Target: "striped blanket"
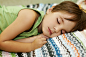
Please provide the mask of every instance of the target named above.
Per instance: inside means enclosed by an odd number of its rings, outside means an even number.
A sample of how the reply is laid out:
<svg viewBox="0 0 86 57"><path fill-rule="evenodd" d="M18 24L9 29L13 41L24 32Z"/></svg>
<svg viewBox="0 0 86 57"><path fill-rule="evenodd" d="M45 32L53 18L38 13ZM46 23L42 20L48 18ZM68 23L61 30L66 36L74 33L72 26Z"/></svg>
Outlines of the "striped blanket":
<svg viewBox="0 0 86 57"><path fill-rule="evenodd" d="M3 51L0 51L0 57L86 57L86 46L85 42L86 44L86 39L83 34L81 34L78 30L77 32L73 32L60 35L57 37L55 37L47 39L48 42L42 47L33 51L32 51L28 53L11 53Z"/></svg>

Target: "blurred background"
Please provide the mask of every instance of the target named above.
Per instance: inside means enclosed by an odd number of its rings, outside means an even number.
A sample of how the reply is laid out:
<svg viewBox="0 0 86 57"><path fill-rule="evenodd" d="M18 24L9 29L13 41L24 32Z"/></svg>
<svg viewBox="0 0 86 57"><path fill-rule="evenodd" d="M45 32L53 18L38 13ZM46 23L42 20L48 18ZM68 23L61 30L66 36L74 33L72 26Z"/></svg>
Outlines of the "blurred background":
<svg viewBox="0 0 86 57"><path fill-rule="evenodd" d="M0 5L10 6L19 5L26 5L31 4L44 3L59 3L63 1L72 1L76 3L78 1L76 0L0 0Z"/></svg>

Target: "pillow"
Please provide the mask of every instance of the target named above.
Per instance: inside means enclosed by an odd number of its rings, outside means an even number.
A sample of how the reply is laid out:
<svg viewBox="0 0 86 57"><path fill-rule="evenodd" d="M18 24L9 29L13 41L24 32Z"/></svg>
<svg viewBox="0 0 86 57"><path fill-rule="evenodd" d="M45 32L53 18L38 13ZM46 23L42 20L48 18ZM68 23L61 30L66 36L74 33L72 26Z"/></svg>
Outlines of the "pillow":
<svg viewBox="0 0 86 57"><path fill-rule="evenodd" d="M60 35L57 37L50 38L46 41L48 41L47 44L46 44L41 48L35 50L35 52L34 52L36 57L43 57L41 56L46 57L85 57L86 55L86 43L85 45L86 41L86 37L85 39L84 34L80 33L82 32L77 31L75 32L67 33Z"/></svg>
<svg viewBox="0 0 86 57"><path fill-rule="evenodd" d="M57 37L55 37L47 39L48 42L40 48L35 50L28 53L13 53L2 51L0 51L0 56L3 57L7 56L10 57L86 57L86 38L84 37L85 35L79 31L74 32L68 33L67 33L60 35ZM85 31L86 33L86 30Z"/></svg>
<svg viewBox="0 0 86 57"><path fill-rule="evenodd" d="M57 3L53 3L49 4L51 3L46 4L40 3L38 4L33 4L27 5L27 7L32 8L34 8L40 11L44 11L45 14L47 10L47 9L51 8L52 6L57 5Z"/></svg>

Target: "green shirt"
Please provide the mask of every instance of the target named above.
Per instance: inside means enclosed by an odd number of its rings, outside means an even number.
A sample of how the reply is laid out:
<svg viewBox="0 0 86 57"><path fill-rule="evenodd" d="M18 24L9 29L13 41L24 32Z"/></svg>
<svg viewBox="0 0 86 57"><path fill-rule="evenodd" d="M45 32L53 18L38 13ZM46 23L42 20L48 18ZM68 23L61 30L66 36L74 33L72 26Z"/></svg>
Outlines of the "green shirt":
<svg viewBox="0 0 86 57"><path fill-rule="evenodd" d="M17 17L20 10L28 8L26 9L31 9L26 7L12 6L7 6L9 7L2 6L4 7L0 7L0 35L3 30L4 32L4 28L5 30ZM16 40L26 38L31 36L39 34L38 33L38 31L37 26L41 23L44 16L44 12L43 11L39 11L34 9L32 9L40 13L40 15L38 19L34 25L31 31L25 32L24 32L20 34L15 38L13 39ZM8 31L8 33L9 33L9 32Z"/></svg>

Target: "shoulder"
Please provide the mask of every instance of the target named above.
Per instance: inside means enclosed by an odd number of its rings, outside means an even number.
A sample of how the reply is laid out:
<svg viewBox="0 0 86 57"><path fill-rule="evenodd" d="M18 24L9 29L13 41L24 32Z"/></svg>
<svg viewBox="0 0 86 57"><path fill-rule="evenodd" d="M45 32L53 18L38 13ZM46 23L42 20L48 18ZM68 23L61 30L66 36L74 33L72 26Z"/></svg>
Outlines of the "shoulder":
<svg viewBox="0 0 86 57"><path fill-rule="evenodd" d="M23 22L23 24L21 25L26 26L27 29L26 30L30 29L36 20L38 19L39 15L38 13L33 10L27 9L21 9L23 10L19 11L17 19L16 17L17 22Z"/></svg>
<svg viewBox="0 0 86 57"><path fill-rule="evenodd" d="M17 19L20 19L25 21L26 22L33 22L34 23L37 18L38 16L39 18L39 14L33 10L29 9L23 9L19 11Z"/></svg>

